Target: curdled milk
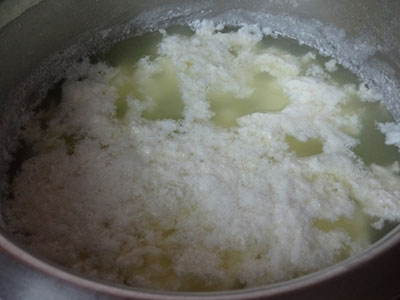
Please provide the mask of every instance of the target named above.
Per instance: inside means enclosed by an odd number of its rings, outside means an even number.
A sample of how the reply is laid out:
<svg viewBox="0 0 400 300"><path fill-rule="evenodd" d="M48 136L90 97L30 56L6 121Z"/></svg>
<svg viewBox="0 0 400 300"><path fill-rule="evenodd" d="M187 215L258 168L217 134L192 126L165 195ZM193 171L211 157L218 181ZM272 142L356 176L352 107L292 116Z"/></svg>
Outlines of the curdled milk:
<svg viewBox="0 0 400 300"><path fill-rule="evenodd" d="M398 127L379 102L380 98L332 60L320 56L314 50L296 45L288 40L263 36L257 26L246 26L230 31L207 21L192 23L193 32L180 28L148 34L122 42L92 64L86 60L71 67L62 88L61 102L55 110L40 111L22 135L35 154L25 161L13 181L13 199L8 210L9 222L14 234L33 251L64 266L89 275L130 285L157 289L198 291L236 289L283 281L324 268L359 252L374 241L373 232L400 219L400 179L399 174Z"/></svg>

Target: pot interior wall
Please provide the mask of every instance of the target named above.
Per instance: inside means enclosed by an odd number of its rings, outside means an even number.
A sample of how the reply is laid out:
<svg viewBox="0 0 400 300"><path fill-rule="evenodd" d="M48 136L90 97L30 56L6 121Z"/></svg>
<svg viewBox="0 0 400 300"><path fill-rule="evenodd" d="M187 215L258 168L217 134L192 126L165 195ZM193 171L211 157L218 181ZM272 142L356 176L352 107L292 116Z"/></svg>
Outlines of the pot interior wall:
<svg viewBox="0 0 400 300"><path fill-rule="evenodd" d="M22 81L48 58L63 51L77 41L91 40L95 31L112 27L119 24L123 24L138 17L143 20L132 26L167 23L181 19L214 18L228 11L236 11L237 15L242 15L242 21L268 24L270 20L263 15L267 14L274 15L295 16L301 22L306 22L319 28L312 32L303 32L303 37L312 34L319 34L324 38L333 38L320 22L338 30L343 41L356 42L373 48L370 53L372 59L381 60L391 66L394 77L399 78L400 64L397 58L400 54L400 34L399 30L400 22L397 16L400 6L396 1L388 1L381 3L374 1L327 1L315 0L281 1L272 0L266 1L224 1L198 1L194 2L170 0L133 1L129 0L111 1L104 0L79 2L68 0L60 2L48 1L27 1L15 1L21 9L25 8L23 3L28 2L28 9L17 18L0 28L2 42L0 46L0 68L5 75L0 80L0 91L3 96L18 83ZM311 29L309 28L291 28L291 24L280 23L275 26L281 32L290 32ZM12 6L6 0L0 7L0 16L12 15ZM316 47L328 41L314 41ZM29 4L39 3L29 8ZM302 32L297 32L300 38ZM363 49L353 49L359 52Z"/></svg>

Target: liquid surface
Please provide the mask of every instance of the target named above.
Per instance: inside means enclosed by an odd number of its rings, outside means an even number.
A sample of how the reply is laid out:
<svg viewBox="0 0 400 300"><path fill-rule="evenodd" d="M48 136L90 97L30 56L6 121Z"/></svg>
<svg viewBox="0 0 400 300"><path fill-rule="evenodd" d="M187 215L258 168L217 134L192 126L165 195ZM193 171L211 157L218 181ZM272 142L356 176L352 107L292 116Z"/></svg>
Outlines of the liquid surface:
<svg viewBox="0 0 400 300"><path fill-rule="evenodd" d="M187 27L175 27L162 32L145 34L119 43L107 53L74 65L58 89L51 91L30 127L24 131L23 165L14 167L13 196L8 212L9 222L14 234L35 252L85 274L134 286L168 290L203 291L236 289L283 281L324 268L359 252L377 239L400 219L400 203L399 152L397 146L385 144L384 131L395 123L378 101L379 97L331 59L322 57L313 50L288 39L265 37L256 27L248 26L232 30L218 28L206 21Z"/></svg>

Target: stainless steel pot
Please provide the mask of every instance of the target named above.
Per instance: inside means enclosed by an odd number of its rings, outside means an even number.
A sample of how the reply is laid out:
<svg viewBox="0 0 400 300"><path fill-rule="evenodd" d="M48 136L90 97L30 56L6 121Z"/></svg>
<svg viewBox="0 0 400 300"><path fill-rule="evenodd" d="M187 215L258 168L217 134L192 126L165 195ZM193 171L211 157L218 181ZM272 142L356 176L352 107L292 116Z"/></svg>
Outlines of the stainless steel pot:
<svg viewBox="0 0 400 300"><path fill-rule="evenodd" d="M65 65L80 54L83 49L94 47L99 40L112 35L113 31L129 32L128 28L121 25L130 22L129 28L163 26L168 23L177 23L196 18L209 18L236 23L246 22L269 26L275 33L283 33L315 47L322 48L325 54L332 55L384 94L387 100L387 106L396 119L400 118L400 3L396 0L379 1L375 0L348 1L344 0L267 0L263 1L251 0L244 1L238 0L201 1L157 0L140 1L130 0L67 0L61 1L19 0L2 0L0 4L0 126L1 151L9 150L15 142L16 118L26 110L39 89L55 79ZM393 299L400 294L400 227L396 228L384 238L357 256L324 270L287 282L247 290L215 293L165 293L129 288L89 279L63 269L30 254L12 241L4 222L0 222L0 299L47 299L51 300L66 299L259 299ZM7 168L5 161L0 161L0 176L4 176Z"/></svg>

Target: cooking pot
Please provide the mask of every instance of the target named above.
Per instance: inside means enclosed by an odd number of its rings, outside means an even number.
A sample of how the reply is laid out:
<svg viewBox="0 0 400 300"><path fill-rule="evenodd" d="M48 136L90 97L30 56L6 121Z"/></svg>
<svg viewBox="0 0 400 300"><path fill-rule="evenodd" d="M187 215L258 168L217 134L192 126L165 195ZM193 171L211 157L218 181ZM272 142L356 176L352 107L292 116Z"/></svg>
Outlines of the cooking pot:
<svg viewBox="0 0 400 300"><path fill-rule="evenodd" d="M37 99L49 84L60 79L66 66L81 55L95 50L124 36L129 36L140 30L151 30L196 19L212 19L234 25L242 23L256 23L274 33L294 38L310 46L320 49L322 54L332 56L384 95L386 105L396 120L400 119L400 2L396 0L378 1L361 0L357 1L337 0L228 0L206 1L154 0L141 1L129 0L65 0L61 1L31 0L2 0L0 4L0 125L1 150L0 165L0 178L5 176L8 168L6 153L10 152L17 143L16 134L21 116L31 108L32 99ZM243 299L362 299L391 300L400 295L400 227L396 227L384 237L358 255L323 270L286 282L236 291L204 293L182 293L162 292L132 288L88 278L64 269L32 254L18 245L8 233L5 220L0 220L0 300L26 299L54 300L63 299ZM6 201L5 187L1 185L2 191L0 201Z"/></svg>

